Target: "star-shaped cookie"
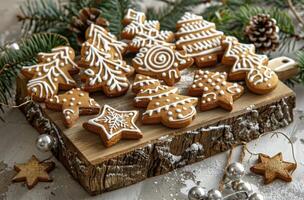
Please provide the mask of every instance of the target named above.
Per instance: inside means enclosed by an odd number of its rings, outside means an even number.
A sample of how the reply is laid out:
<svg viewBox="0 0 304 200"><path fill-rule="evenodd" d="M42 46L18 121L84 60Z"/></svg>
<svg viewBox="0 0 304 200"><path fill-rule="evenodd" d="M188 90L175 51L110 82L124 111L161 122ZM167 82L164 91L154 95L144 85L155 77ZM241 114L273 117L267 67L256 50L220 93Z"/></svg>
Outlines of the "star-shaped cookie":
<svg viewBox="0 0 304 200"><path fill-rule="evenodd" d="M264 180L265 184L268 184L272 182L277 178L287 182L291 182L292 181L292 177L290 173L290 172L294 171L297 167L295 163L285 162L282 157L282 153L278 153L278 154L272 157L270 157L267 155L263 154L259 154L259 162L250 168L251 172L259 174L264 175Z"/></svg>
<svg viewBox="0 0 304 200"><path fill-rule="evenodd" d="M150 47L141 47L140 51L132 61L133 66L138 73L150 76L164 81L167 85L172 86L179 81L181 76L179 71L192 66L193 62L194 62L192 58L186 56L185 52L181 51L177 51L169 47L161 45L157 45Z"/></svg>
<svg viewBox="0 0 304 200"><path fill-rule="evenodd" d="M65 93L60 95L56 95L48 100L46 102L46 107L49 109L58 111L62 111L62 112L64 116L64 123L67 127L71 127L74 123L79 117L79 115L91 115L98 114L100 110L100 107L98 103L93 99L89 97L89 93L83 91L79 88L75 89L72 89Z"/></svg>
<svg viewBox="0 0 304 200"><path fill-rule="evenodd" d="M15 170L19 173L12 179L15 182L21 182L25 181L28 188L30 189L34 187L38 182L48 182L52 181L51 177L48 175L48 171L49 172L55 168L55 163L53 162L41 162L33 155L30 160L26 163L22 164L17 164L14 166Z"/></svg>
<svg viewBox="0 0 304 200"><path fill-rule="evenodd" d="M244 92L244 88L240 85L236 83L227 82L227 72L214 72L199 70L195 72L194 81L192 85L189 89L189 96L202 96L200 105L200 109L203 111L207 110L212 109L219 106L227 110L231 111L233 108L233 101L239 98Z"/></svg>
<svg viewBox="0 0 304 200"><path fill-rule="evenodd" d="M89 131L96 133L100 135L103 142L106 147L109 147L115 144L122 139L137 139L142 138L142 134L140 130L135 123L139 115L138 111L133 110L131 111L119 111L113 108L108 105L104 105L102 112L98 117L91 119L83 124L83 127Z"/></svg>

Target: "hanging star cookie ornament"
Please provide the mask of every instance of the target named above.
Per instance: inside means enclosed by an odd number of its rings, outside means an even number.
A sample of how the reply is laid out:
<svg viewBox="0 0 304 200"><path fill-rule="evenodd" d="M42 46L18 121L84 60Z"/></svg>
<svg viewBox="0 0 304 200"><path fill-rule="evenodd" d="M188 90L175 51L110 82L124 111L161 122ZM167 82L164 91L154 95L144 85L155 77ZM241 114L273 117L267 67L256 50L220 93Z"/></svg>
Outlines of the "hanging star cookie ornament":
<svg viewBox="0 0 304 200"><path fill-rule="evenodd" d="M38 64L30 66L26 66L22 67L21 72L24 76L30 79L27 85L28 90L28 94L33 97L33 99L37 101L42 102L50 98L54 95L57 94L60 89L65 90L71 89L76 86L76 83L71 76L71 75L79 72L77 65L74 62L75 55L74 51L71 47L66 46L62 46L53 48L51 53L38 53Z"/></svg>
<svg viewBox="0 0 304 200"><path fill-rule="evenodd" d="M264 180L265 184L268 184L272 182L276 179L280 179L286 182L291 182L292 178L291 173L296 169L297 165L294 163L283 161L282 153L278 153L278 154L272 157L269 156L264 154L259 154L259 156L258 163L251 167L250 170L254 173L260 174L264 176Z"/></svg>
<svg viewBox="0 0 304 200"><path fill-rule="evenodd" d="M90 98L88 93L84 91L83 91L79 88L75 89L73 89L63 94L53 96L53 97L46 101L46 108L53 110L60 111L62 111L64 118L64 123L67 127L71 127L79 117L79 115L91 115L98 114L100 110L100 106L99 105L94 99Z"/></svg>
<svg viewBox="0 0 304 200"><path fill-rule="evenodd" d="M172 86L181 79L180 71L193 65L193 59L185 55L185 52L182 51L180 52L168 47L161 45L156 45L151 47L142 47L138 53L137 53L135 58L133 58L132 63L137 73L144 74L164 81L167 85Z"/></svg>
<svg viewBox="0 0 304 200"><path fill-rule="evenodd" d="M15 182L26 182L28 189L32 189L38 182L48 182L52 181L51 177L47 174L55 168L55 163L53 162L41 162L33 155L30 160L26 163L22 164L17 164L13 167L18 173L12 180Z"/></svg>
<svg viewBox="0 0 304 200"><path fill-rule="evenodd" d="M267 67L268 61L267 56L263 55L259 55L255 53L255 49L254 45L250 44L245 44L239 43L235 37L227 36L222 41L223 45L226 49L222 59L222 63L226 65L232 66L229 76L229 80L245 80L248 87L251 92L258 94L265 94L270 92L275 89L279 81L278 77L274 71Z"/></svg>
<svg viewBox="0 0 304 200"><path fill-rule="evenodd" d="M229 111L233 110L233 101L241 97L245 89L240 85L236 83L232 83L227 81L227 72L212 72L208 71L198 70L195 74L193 83L190 88L188 92L190 96L202 96L200 104L200 109L203 111L212 109L216 107L221 107Z"/></svg>
<svg viewBox="0 0 304 200"><path fill-rule="evenodd" d="M139 115L138 111L133 110L131 111L120 111L113 108L108 105L104 105L102 112L98 117L91 119L83 124L83 127L87 130L91 132L96 133L101 137L103 143L107 148L115 144L122 139L139 139L143 137L142 133L135 123Z"/></svg>

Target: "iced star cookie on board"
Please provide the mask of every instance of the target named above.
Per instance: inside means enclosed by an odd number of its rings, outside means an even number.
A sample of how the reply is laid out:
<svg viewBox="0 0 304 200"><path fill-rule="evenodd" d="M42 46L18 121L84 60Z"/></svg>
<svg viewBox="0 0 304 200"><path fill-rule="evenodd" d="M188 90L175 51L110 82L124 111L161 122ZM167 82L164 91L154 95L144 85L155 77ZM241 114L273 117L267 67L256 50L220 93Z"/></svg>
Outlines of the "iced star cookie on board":
<svg viewBox="0 0 304 200"><path fill-rule="evenodd" d="M132 63L137 73L144 74L164 81L168 85L172 86L181 79L180 71L193 65L193 58L187 57L183 51L180 52L168 47L160 45L156 45L151 47L142 47L139 53L137 53L135 58L133 58Z"/></svg>
<svg viewBox="0 0 304 200"><path fill-rule="evenodd" d="M181 95L178 94L178 89L175 87L171 87L160 84L159 80L155 79L151 79L150 77L138 74L135 79L133 86L135 89L132 91L138 92L134 100L134 105L137 107L147 107L147 110L143 113L142 122L145 124L156 124L161 123L165 126L172 128L182 128L190 125L196 114L196 110L195 107L197 103L197 98L190 97Z"/></svg>
<svg viewBox="0 0 304 200"><path fill-rule="evenodd" d="M226 49L222 59L222 63L232 67L229 73L229 80L245 80L249 90L255 93L260 94L265 94L270 92L275 89L278 83L278 77L274 71L267 67L268 61L268 57L264 55L259 55L255 53L255 49L254 45L249 44L245 44L239 43L235 37L226 36L222 42Z"/></svg>
<svg viewBox="0 0 304 200"><path fill-rule="evenodd" d="M227 72L213 72L198 70L195 74L193 83L189 89L188 92L190 96L202 96L200 103L200 109L203 111L212 109L217 107L221 107L229 111L233 110L233 101L241 97L245 89L240 85L236 83L227 82Z"/></svg>
<svg viewBox="0 0 304 200"><path fill-rule="evenodd" d="M27 85L28 91L28 95L33 97L33 99L37 101L42 102L58 93L59 90L67 90L76 87L76 83L71 76L71 74L78 73L79 70L77 66L74 62L75 55L74 51L71 47L65 46L60 46L52 49L51 53L38 53L38 64L30 66L26 66L22 67L21 72L24 76L30 79Z"/></svg>
<svg viewBox="0 0 304 200"><path fill-rule="evenodd" d="M91 119L83 124L84 128L89 131L97 134L100 136L103 143L107 148L115 144L122 139L139 139L143 137L142 133L135 123L138 117L139 112L134 110L128 111L120 111L113 108L108 105L104 105L102 109L102 113L95 118Z"/></svg>
<svg viewBox="0 0 304 200"><path fill-rule="evenodd" d="M121 51L123 51L124 45L116 41L112 36L110 41L105 41L107 37L100 36L100 31L92 31L92 35L88 37L88 39L83 45L81 51L81 59L79 65L84 68L84 70L81 79L84 83L83 89L86 91L91 92L102 90L106 96L113 97L122 95L126 93L130 85L127 76L133 74L134 69L130 66L123 60L121 55ZM98 30L102 29L102 34L109 35L106 30L99 26ZM96 26L94 30L97 30Z"/></svg>
<svg viewBox="0 0 304 200"><path fill-rule="evenodd" d="M84 91L83 91L79 88L75 89L72 89L65 93L64 94L56 95L46 101L46 108L53 110L60 111L62 111L65 126L70 127L74 124L79 117L79 115L91 115L98 114L100 110L100 106L94 99L90 98L88 93Z"/></svg>
<svg viewBox="0 0 304 200"><path fill-rule="evenodd" d="M216 65L219 57L223 54L223 50L221 40L224 35L222 31L217 31L215 24L207 21L202 18L202 17L189 12L186 12L177 23L176 27L178 31L174 34L177 40L176 43L176 48L179 50L184 50L187 54L187 55L195 59L195 64L199 67L208 67Z"/></svg>

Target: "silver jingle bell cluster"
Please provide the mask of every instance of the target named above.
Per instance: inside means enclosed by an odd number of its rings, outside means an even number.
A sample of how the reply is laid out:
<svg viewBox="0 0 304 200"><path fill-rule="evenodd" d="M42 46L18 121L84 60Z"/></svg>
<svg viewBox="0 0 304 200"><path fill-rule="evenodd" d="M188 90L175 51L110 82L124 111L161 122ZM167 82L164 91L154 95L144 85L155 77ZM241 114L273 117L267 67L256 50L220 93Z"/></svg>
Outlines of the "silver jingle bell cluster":
<svg viewBox="0 0 304 200"><path fill-rule="evenodd" d="M224 192L222 193L221 191L214 189L207 191L205 188L198 186L191 188L188 194L188 199L191 200L262 200L264 199L262 195L258 193L253 192L253 190L251 184L242 180L242 176L243 177L245 173L245 169L243 165L240 163L236 162L229 165L226 170L225 175ZM225 191L225 197L223 194Z"/></svg>

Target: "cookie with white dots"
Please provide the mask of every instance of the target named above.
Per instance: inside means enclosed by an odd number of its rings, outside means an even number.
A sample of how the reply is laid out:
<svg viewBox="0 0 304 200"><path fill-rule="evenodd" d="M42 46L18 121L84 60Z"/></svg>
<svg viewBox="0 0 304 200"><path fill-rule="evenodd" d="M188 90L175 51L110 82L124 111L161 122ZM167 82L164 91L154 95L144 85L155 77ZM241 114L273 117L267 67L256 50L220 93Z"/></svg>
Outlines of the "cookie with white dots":
<svg viewBox="0 0 304 200"><path fill-rule="evenodd" d="M33 99L37 101L42 102L58 93L59 90L67 90L76 87L76 81L71 77L71 73L72 74L78 73L79 70L76 63L74 61L75 55L74 51L71 47L65 46L60 46L52 49L51 53L38 53L38 64L30 66L26 66L22 67L21 72L25 77L30 79L27 84L28 94L33 97Z"/></svg>
<svg viewBox="0 0 304 200"><path fill-rule="evenodd" d="M98 114L100 110L100 106L94 99L90 98L88 93L78 88L76 89L72 89L63 94L57 95L54 96L46 101L46 108L57 111L62 111L64 123L67 127L71 127L79 117L79 115L91 115Z"/></svg>
<svg viewBox="0 0 304 200"><path fill-rule="evenodd" d="M236 83L232 83L227 81L227 72L212 72L208 71L198 70L195 74L193 83L190 87L188 92L190 96L201 96L200 109L203 111L212 109L217 107L221 107L229 111L233 110L233 101L241 97L245 89L240 85Z"/></svg>

